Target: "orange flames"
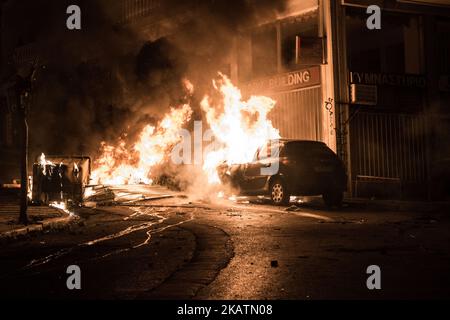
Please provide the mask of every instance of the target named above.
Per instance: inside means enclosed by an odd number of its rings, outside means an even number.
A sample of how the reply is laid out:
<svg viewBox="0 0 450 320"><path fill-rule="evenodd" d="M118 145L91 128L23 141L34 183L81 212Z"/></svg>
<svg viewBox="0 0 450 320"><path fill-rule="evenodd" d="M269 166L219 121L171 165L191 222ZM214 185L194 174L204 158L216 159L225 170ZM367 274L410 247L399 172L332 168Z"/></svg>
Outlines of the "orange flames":
<svg viewBox="0 0 450 320"><path fill-rule="evenodd" d="M42 171L45 176L46 174L46 166L50 165L52 166L55 164L50 161L46 160L46 157L44 153L43 152L39 158L39 163L42 168Z"/></svg>
<svg viewBox="0 0 450 320"><path fill-rule="evenodd" d="M240 90L234 86L228 78L222 76L220 80L213 82L214 88L220 92L219 102L214 104L210 97L205 97L201 104L202 108L206 115L206 119L210 127L214 134L215 139L223 146L206 154L204 160L203 168L207 175L210 183L217 183L220 181L217 174L216 167L225 161L232 164L239 163L246 163L252 161L254 155L258 147L262 146L266 140L280 138L279 131L273 127L271 121L267 119L267 115L275 107L275 101L267 97L261 96L253 96L247 101L242 101L242 96Z"/></svg>
<svg viewBox="0 0 450 320"><path fill-rule="evenodd" d="M233 163L243 163L251 161L257 148L262 145L268 139L279 139L279 131L273 127L271 121L266 118L275 105L275 101L267 97L261 96L253 96L247 101L243 101L240 90L234 86L226 76L219 74L219 79L213 82L213 95L205 96L201 103L201 108L204 113L207 124L210 129L209 133L201 136L207 140L215 140L203 153L202 169L210 184L218 184L219 180L216 170L217 166L224 162ZM95 161L92 176L94 184L115 184L152 183L150 177L154 166L170 160L170 153L173 147L181 141L180 130L191 120L192 108L187 104L178 108L174 108L155 126L146 125L136 143L130 147L121 139L116 147L102 143L101 149L102 155ZM194 90L193 86L188 80L184 80L187 91L192 94Z"/></svg>
<svg viewBox="0 0 450 320"><path fill-rule="evenodd" d="M182 126L189 121L192 114L192 110L189 105L184 105L177 109L173 108L171 110L157 126L147 125L142 131L138 140L132 147L132 152L128 151L126 143L122 139L116 147L102 143L102 156L95 161L95 170L93 170L91 178L95 184L101 184L114 185L143 183L148 184L152 183L150 177L152 167L161 163L168 158L168 154L173 146L180 141L179 131Z"/></svg>

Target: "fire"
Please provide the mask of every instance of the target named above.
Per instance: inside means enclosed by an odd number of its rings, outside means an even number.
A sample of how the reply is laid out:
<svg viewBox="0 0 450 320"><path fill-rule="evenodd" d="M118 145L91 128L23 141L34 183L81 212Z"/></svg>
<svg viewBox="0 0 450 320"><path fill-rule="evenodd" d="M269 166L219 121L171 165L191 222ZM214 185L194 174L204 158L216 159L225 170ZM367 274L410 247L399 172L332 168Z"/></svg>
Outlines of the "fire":
<svg viewBox="0 0 450 320"><path fill-rule="evenodd" d="M142 131L138 140L131 148L132 152L129 152L125 141L120 140L118 146L113 146L103 143L101 148L102 154L95 162L95 169L92 174L92 179L95 184L104 184L113 185L143 183L148 184L152 183L150 176L152 167L163 162L167 157L173 145L179 142L181 138L178 132L184 124L188 122L192 114L192 109L187 104L177 108L173 108L162 120L157 126L147 125Z"/></svg>
<svg viewBox="0 0 450 320"><path fill-rule="evenodd" d="M188 94L188 95L192 96L194 93L194 85L187 79L183 79L183 84Z"/></svg>
<svg viewBox="0 0 450 320"><path fill-rule="evenodd" d="M73 216L73 213L67 208L67 204L65 202L61 201L62 202L51 202L49 205L49 206L60 210L71 216Z"/></svg>
<svg viewBox="0 0 450 320"><path fill-rule="evenodd" d="M268 117L269 112L275 107L276 102L268 97L260 96L252 96L247 101L243 101L241 91L225 76L219 73L219 78L212 82L212 95L205 96L201 102L201 109L214 138L214 148L209 148L203 155L202 169L210 184L218 184L220 181L216 170L218 166L224 162L233 163L245 163L251 161L258 147L262 146L268 139L276 139L280 137L278 130L274 128ZM102 142L101 151L101 156L95 161L92 176L93 182L97 184L113 184L152 183L150 176L154 166L170 159L170 153L173 147L181 141L180 130L189 122L193 112L189 104L176 108L172 108L156 126L147 125L142 131L138 140L130 147L121 139L115 147ZM189 95L193 95L194 89L192 83L185 79L183 83Z"/></svg>
<svg viewBox="0 0 450 320"><path fill-rule="evenodd" d="M42 168L42 171L45 176L46 174L46 166L51 165L49 166L54 166L54 163L50 161L46 160L46 157L44 153L43 152L39 158L39 163Z"/></svg>
<svg viewBox="0 0 450 320"><path fill-rule="evenodd" d="M232 164L251 162L256 151L262 145L269 139L276 139L280 138L279 131L273 127L271 121L267 119L268 113L275 107L275 101L267 97L261 96L253 96L247 101L243 101L241 93L239 89L235 87L227 77L221 75L220 80L213 82L213 86L220 94L218 104L214 103L216 99L212 99L206 95L201 104L202 108L206 115L206 119L217 141L222 147L209 153L205 156L203 168L207 175L210 183L219 183L220 181L216 170L217 166L224 162Z"/></svg>

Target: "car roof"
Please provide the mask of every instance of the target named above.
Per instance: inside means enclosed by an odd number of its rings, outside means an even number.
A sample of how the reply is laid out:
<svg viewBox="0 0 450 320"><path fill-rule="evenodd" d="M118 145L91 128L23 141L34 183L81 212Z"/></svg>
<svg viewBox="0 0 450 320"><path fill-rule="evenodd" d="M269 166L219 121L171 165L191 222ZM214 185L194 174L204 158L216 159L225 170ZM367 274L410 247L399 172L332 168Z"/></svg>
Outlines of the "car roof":
<svg viewBox="0 0 450 320"><path fill-rule="evenodd" d="M306 143L304 144L309 143L326 144L325 143L321 141L309 140L290 139L279 138L281 139L272 139L268 141L273 142L289 143L291 142Z"/></svg>

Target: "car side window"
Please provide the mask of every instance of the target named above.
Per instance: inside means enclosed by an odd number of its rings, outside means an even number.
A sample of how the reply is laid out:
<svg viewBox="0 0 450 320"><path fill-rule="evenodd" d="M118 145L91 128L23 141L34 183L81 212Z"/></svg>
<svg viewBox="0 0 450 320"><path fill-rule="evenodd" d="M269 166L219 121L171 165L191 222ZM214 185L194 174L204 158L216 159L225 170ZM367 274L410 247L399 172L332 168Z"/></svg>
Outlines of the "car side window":
<svg viewBox="0 0 450 320"><path fill-rule="evenodd" d="M264 160L270 158L275 158L279 156L280 148L281 147L277 144L272 144L268 143L257 151L256 158L255 156L256 160L254 161Z"/></svg>
<svg viewBox="0 0 450 320"><path fill-rule="evenodd" d="M267 158L268 153L268 149L266 144L265 146L260 149L259 153L258 160L262 160Z"/></svg>

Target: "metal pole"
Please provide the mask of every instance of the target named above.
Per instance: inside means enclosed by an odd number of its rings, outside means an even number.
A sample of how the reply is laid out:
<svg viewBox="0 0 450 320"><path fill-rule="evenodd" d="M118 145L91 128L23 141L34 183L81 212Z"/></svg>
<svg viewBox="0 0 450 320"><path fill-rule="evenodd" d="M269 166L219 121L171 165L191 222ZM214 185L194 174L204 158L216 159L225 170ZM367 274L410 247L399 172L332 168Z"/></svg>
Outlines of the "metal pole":
<svg viewBox="0 0 450 320"><path fill-rule="evenodd" d="M28 134L28 130L27 115L32 93L32 85L35 79L38 63L37 58L34 63L29 76L25 78L20 78L18 85L18 101L21 120L21 150L20 154L21 180L20 210L19 220L21 224L28 225L28 220L27 210L28 204L28 141L29 143Z"/></svg>
<svg viewBox="0 0 450 320"><path fill-rule="evenodd" d="M27 225L28 223L27 206L28 208L28 126L27 122L26 111L22 109L21 116L21 161L21 182L20 205L20 211L19 222L22 224Z"/></svg>

